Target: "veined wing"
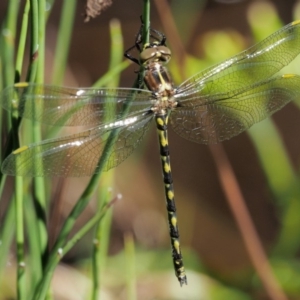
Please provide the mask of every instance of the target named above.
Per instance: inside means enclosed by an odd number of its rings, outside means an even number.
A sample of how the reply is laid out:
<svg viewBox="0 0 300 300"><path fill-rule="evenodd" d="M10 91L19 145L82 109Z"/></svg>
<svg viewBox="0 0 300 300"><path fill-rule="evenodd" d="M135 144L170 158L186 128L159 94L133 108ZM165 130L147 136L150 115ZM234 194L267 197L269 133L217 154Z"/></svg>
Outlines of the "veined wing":
<svg viewBox="0 0 300 300"><path fill-rule="evenodd" d="M207 69L197 74L181 84L177 90L178 101L182 102L189 101L190 97L200 97L210 95L210 99L206 98L210 102L218 98L230 97L231 93L241 89L241 90L253 85L254 83L265 80L269 78L286 66L300 53L300 21L296 21L287 25L278 31L274 33L262 41L237 55L217 65Z"/></svg>
<svg viewBox="0 0 300 300"><path fill-rule="evenodd" d="M149 113L143 115L139 114L119 120L113 123L95 127L91 129L72 135L59 138L46 140L32 145L22 147L16 150L5 159L2 165L2 173L10 175L29 176L70 177L74 177L89 176L95 173L99 172L99 163L103 164L103 172L115 167L129 156L141 141L145 133L149 128L149 124L153 117L153 113ZM108 143L111 143L111 151L108 151Z"/></svg>
<svg viewBox="0 0 300 300"><path fill-rule="evenodd" d="M178 107L172 111L170 119L175 132L187 139L199 143L209 144L218 142L229 139L247 129L256 123L264 119L280 109L289 102L300 98L300 76L296 75L282 75L256 84L243 91L215 101L211 101L210 96L203 96L201 105L197 97L191 99L183 105Z"/></svg>
<svg viewBox="0 0 300 300"><path fill-rule="evenodd" d="M25 118L38 121L48 125L69 126L95 126L121 119L126 111L126 116L130 116L131 114L142 113L149 110L152 104L151 92L146 90L119 88L114 89L108 88L97 89L91 88L70 88L39 84L19 83L4 89L0 95L0 104L7 110L17 109L20 115Z"/></svg>

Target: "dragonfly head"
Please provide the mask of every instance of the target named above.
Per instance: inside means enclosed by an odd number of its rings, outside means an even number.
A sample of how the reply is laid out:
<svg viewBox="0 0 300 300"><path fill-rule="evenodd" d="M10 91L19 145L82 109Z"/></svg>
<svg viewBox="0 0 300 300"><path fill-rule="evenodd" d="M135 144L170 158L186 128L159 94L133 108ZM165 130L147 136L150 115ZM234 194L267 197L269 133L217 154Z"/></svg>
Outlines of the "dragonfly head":
<svg viewBox="0 0 300 300"><path fill-rule="evenodd" d="M147 64L151 62L160 62L166 64L170 60L171 56L171 52L169 48L160 44L156 42L154 42L145 45L143 50L140 54L140 61L143 65Z"/></svg>

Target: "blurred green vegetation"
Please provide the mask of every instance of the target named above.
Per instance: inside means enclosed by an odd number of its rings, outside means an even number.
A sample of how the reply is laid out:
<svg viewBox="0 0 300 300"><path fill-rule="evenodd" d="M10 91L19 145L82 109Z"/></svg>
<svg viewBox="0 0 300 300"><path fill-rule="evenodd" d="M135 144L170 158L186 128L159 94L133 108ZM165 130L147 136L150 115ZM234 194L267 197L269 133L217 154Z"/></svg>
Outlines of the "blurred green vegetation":
<svg viewBox="0 0 300 300"><path fill-rule="evenodd" d="M112 245L115 238L108 219L104 231L98 228L97 241L104 249L104 253L100 254L94 249L99 259L98 264L101 282L99 299L150 299L176 299L235 300L266 299L266 293L250 262L232 272L228 269L218 273L218 268L210 268L191 245L183 243L183 252L188 278L188 286L180 288L173 273L169 246L147 247L136 238L136 246L128 235L124 242L126 251L120 249L117 254L106 258L107 246L104 241L110 238ZM268 119L257 126L252 127L248 132L263 172L278 220L279 226L276 239L266 247L272 268L279 284L283 289L288 299L300 299L300 262L299 258L300 238L300 193L299 174L300 166L292 163L289 152L280 131L272 120ZM48 239L46 219L56 220L61 223L60 218L65 218L67 214L63 212L57 220L53 216L63 201L69 202L72 197L64 192L64 184L87 185L87 181L80 182L64 180L53 183L47 179L43 188L45 203L36 202L38 193L33 191L31 181L26 177L22 186L22 200L26 207L24 211L25 217L24 236L26 243L22 244L27 265L25 278L18 288L25 297L33 293L45 267L44 261L50 256L46 248L53 245ZM186 53L183 67L186 78L239 52L277 30L283 25L276 11L271 4L250 4L247 21L253 34L250 41L235 29L208 31L204 35L196 34L192 39L194 52L202 54L197 57ZM1 176L1 201L2 213L0 260L0 299L16 298L15 275L16 265L14 241L16 223L14 198L19 191L12 192L12 180ZM97 272L92 276L90 254L93 247L93 235L89 234L76 250L89 254L89 260L73 253L75 259L66 267L63 263L57 267L53 283L53 291L48 293L48 299L89 299L92 278L97 278ZM0 56L1 86L12 85L15 72L14 54L18 43L16 30L18 17L22 14L22 8L18 13L18 2L11 1L2 29L9 26L11 35L2 35L0 42ZM53 83L62 84L67 65L68 43L71 39L73 19L76 9L69 10L69 2L65 1L65 8L66 15L62 14L61 27L58 36L57 52L54 57ZM188 43L201 10L205 14L205 4L194 1L187 7L185 1L173 1L171 9L183 42ZM119 83L117 76L129 63L120 63L120 53L112 59L107 74L96 86L115 86ZM109 173L108 178L104 178L99 193L101 202L89 208L94 211L102 207L104 197L107 202L113 197L106 187L115 185L115 173ZM184 79L175 56L169 65L175 82L179 83ZM21 128L21 141L32 140L31 131L31 124L23 124ZM3 132L11 127L10 117L5 114L2 118L4 127ZM110 55L123 48L119 45L113 44ZM84 227L92 214L84 220L80 220L79 227ZM290 68L299 74L299 67L294 65ZM198 239L197 228L191 239ZM53 236L57 236L58 228L54 226ZM132 168L123 177L131 177ZM48 201L54 198L62 200L52 203ZM30 282L29 288L24 286L24 282ZM218 249L218 255L222 255L222 249ZM48 6L46 18L51 11ZM76 191L76 200L81 192ZM133 265L132 270L128 265L128 261ZM36 209L38 203L43 210ZM175 52L169 39L170 48ZM25 276L21 271L18 276ZM296 6L295 13L300 10ZM293 108L299 110L297 104ZM35 182L34 186L42 184ZM8 266L9 262L13 267Z"/></svg>

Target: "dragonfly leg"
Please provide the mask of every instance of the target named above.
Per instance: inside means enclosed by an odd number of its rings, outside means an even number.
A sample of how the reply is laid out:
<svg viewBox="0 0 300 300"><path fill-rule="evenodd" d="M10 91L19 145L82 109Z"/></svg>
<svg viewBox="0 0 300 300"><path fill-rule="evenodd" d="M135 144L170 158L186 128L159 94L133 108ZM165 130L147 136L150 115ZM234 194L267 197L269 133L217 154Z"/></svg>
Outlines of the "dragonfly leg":
<svg viewBox="0 0 300 300"><path fill-rule="evenodd" d="M138 59L134 57L130 54L131 51L136 48L136 45L135 45L131 47L124 52L124 56L128 59L139 65L140 65L139 59Z"/></svg>

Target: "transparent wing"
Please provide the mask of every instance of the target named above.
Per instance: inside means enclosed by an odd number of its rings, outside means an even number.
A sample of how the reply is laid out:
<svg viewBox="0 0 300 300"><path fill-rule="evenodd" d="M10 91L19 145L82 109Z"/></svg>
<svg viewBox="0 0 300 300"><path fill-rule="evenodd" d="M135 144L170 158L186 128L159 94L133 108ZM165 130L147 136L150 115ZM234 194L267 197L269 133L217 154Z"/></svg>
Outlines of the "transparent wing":
<svg viewBox="0 0 300 300"><path fill-rule="evenodd" d="M0 104L7 110L17 109L19 113L22 117L38 121L48 125L71 126L79 126L81 125L94 126L120 119L124 116L124 110L127 116L137 113L142 113L148 110L152 103L151 97L152 93L146 90L119 88L114 89L70 88L38 84L20 83L4 89L0 95Z"/></svg>
<svg viewBox="0 0 300 300"><path fill-rule="evenodd" d="M141 141L150 124L153 114L146 115L138 115L108 124L100 127L96 127L76 134L60 138L46 140L39 143L19 148L7 157L2 165L2 172L11 175L29 176L72 177L89 176L98 172L99 163L102 159L103 169L105 171L115 167L129 156ZM111 152L108 151L108 144L112 145Z"/></svg>
<svg viewBox="0 0 300 300"><path fill-rule="evenodd" d="M231 93L248 87L259 81L266 80L291 62L300 52L300 22L296 21L287 25L280 30L274 33L262 41L237 55L217 65L207 69L197 74L181 84L177 90L177 99L182 103L190 100L191 97L200 97L210 95L210 98L205 98L208 103L212 102L216 99L230 97Z"/></svg>
<svg viewBox="0 0 300 300"><path fill-rule="evenodd" d="M189 140L199 143L209 144L218 142L229 139L247 129L254 124L264 119L280 109L289 102L300 98L300 76L294 75L282 75L256 84L249 88L245 91L234 94L227 98L211 101L209 96L203 97L200 102L198 98L192 99L184 105L175 109L171 114L170 121L176 133Z"/></svg>

